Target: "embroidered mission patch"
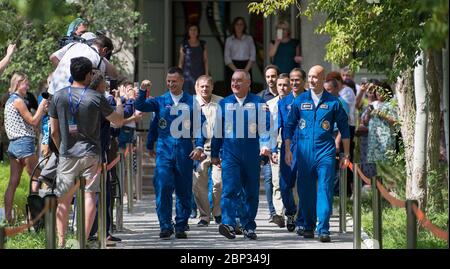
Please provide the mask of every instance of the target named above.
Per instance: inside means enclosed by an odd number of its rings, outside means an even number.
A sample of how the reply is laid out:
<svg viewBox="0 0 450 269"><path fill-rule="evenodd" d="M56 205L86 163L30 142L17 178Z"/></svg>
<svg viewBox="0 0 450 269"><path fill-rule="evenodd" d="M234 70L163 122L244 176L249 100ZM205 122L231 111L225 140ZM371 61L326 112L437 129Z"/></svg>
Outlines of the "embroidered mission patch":
<svg viewBox="0 0 450 269"><path fill-rule="evenodd" d="M306 128L306 123L305 119L301 119L299 123L299 128L302 129Z"/></svg>
<svg viewBox="0 0 450 269"><path fill-rule="evenodd" d="M330 129L330 125L329 121L326 120L322 122L322 128L327 131Z"/></svg>
<svg viewBox="0 0 450 269"><path fill-rule="evenodd" d="M163 118L161 118L158 123L158 125L161 129L165 129L167 126L167 121Z"/></svg>

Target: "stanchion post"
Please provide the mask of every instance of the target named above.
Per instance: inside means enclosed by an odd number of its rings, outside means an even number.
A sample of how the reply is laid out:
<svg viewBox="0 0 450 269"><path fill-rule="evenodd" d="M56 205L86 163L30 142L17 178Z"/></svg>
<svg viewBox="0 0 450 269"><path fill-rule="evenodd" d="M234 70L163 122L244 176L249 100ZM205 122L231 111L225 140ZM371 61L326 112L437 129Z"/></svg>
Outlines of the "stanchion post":
<svg viewBox="0 0 450 269"><path fill-rule="evenodd" d="M0 227L0 249L4 249L5 248L6 236L5 227L1 226Z"/></svg>
<svg viewBox="0 0 450 269"><path fill-rule="evenodd" d="M48 210L45 214L45 221L46 241L46 249L56 249L56 215L57 203L57 199L56 195L52 194L49 194L44 197L46 206L48 206Z"/></svg>
<svg viewBox="0 0 450 269"><path fill-rule="evenodd" d="M353 166L354 167L354 171L353 198L353 248L356 249L361 249L361 182L358 176L357 170L359 169L359 165L355 163Z"/></svg>
<svg viewBox="0 0 450 269"><path fill-rule="evenodd" d="M142 159L143 147L143 140L142 133L138 131L137 136L137 148L136 152L137 156L137 166L136 185L136 191L137 199L138 201L142 200L142 163L143 157Z"/></svg>
<svg viewBox="0 0 450 269"><path fill-rule="evenodd" d="M373 217L373 221L374 239L378 241L379 245L379 248L382 249L382 215L381 196L380 192L377 187L377 181L381 182L381 178L375 177L374 176L371 180L372 190L372 199Z"/></svg>
<svg viewBox="0 0 450 269"><path fill-rule="evenodd" d="M119 166L119 200L117 204L116 202L116 227L117 231L123 231L123 205L124 185L124 167L125 161L124 154L122 150L120 150L119 155L120 157Z"/></svg>
<svg viewBox="0 0 450 269"><path fill-rule="evenodd" d="M407 249L416 249L417 247L417 219L415 214L413 210L413 205L419 206L417 200L406 200L407 225Z"/></svg>
<svg viewBox="0 0 450 269"><path fill-rule="evenodd" d="M133 207L133 198L134 194L133 189L133 150L133 145L131 144L126 144L129 149L129 153L127 157L127 205L128 213L132 213Z"/></svg>
<svg viewBox="0 0 450 269"><path fill-rule="evenodd" d="M80 249L85 249L86 247L86 241L85 220L85 191L86 179L84 178L80 178L79 181L80 181L80 185L78 190L77 191L77 199L76 197L77 206L76 204L77 210L76 218L77 220L77 238L79 243Z"/></svg>
<svg viewBox="0 0 450 269"><path fill-rule="evenodd" d="M347 189L347 169L340 169L339 186L339 196L340 200L339 215L339 227L340 233L346 233L346 209Z"/></svg>
<svg viewBox="0 0 450 269"><path fill-rule="evenodd" d="M106 202L106 189L107 173L106 164L102 164L102 171L100 183L100 188L98 208L98 234L100 249L106 249L106 209L107 211Z"/></svg>

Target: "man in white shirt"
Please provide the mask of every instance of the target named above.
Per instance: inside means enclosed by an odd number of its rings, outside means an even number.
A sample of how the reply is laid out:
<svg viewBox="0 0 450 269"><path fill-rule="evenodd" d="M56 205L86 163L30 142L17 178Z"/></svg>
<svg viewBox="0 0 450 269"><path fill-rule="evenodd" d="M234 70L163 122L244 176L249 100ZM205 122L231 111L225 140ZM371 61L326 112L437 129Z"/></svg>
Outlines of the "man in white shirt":
<svg viewBox="0 0 450 269"><path fill-rule="evenodd" d="M209 174L209 168L211 168L211 176L213 183L212 193L213 207L213 215L217 224L221 224L221 209L220 202L222 190L222 171L220 166L212 164L210 155L211 151L211 139L213 136L216 125L216 116L220 102L223 98L219 96L212 94L213 88L213 82L211 76L202 75L197 80L195 86L196 91L195 100L199 105L206 119L204 131L206 140L204 146L204 150L206 159L202 161L197 161L194 165L193 187L193 191L196 203L200 213L200 220L197 226L200 227L204 227L209 226L211 210L208 196L209 192L208 188Z"/></svg>
<svg viewBox="0 0 450 269"><path fill-rule="evenodd" d="M70 67L71 59L78 57L86 57L91 61L94 69L100 70L108 75L113 79L117 78L118 73L115 67L106 59L104 57L114 49L111 39L103 35L98 37L96 37L94 33L89 32L80 36L88 42L93 42L92 46L79 42L72 43L55 52L50 56L50 60L56 68L53 75L48 91L52 95L61 89L71 85Z"/></svg>

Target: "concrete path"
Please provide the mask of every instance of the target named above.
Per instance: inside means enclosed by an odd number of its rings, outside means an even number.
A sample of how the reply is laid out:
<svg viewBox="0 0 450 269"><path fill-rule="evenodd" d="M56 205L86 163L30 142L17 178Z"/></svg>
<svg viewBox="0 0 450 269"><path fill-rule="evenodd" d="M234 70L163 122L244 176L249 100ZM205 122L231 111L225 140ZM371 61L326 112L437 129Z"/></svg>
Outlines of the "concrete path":
<svg viewBox="0 0 450 269"><path fill-rule="evenodd" d="M272 223L268 223L268 206L264 195L260 195L260 204L256 221L258 240L254 241L244 239L242 235L233 240L226 239L218 233L218 225L213 222L207 227L196 227L198 219L189 219L190 230L188 233L188 239L176 239L173 235L170 240L161 240L159 237L160 230L155 209L155 195L146 193L141 201L137 202L135 201L133 213L128 215L125 204L124 209L124 231L115 233L116 236L120 237L123 241L111 248L120 249L151 249L158 248L165 249L169 248L184 249L214 249L218 248L229 249L350 249L353 247L352 242L352 227L347 227L347 233L343 234L339 234L339 228L338 215L333 215L330 223L331 227L331 243L323 243L319 242L316 235L316 239L305 239L293 233L288 232L286 228L280 228Z"/></svg>

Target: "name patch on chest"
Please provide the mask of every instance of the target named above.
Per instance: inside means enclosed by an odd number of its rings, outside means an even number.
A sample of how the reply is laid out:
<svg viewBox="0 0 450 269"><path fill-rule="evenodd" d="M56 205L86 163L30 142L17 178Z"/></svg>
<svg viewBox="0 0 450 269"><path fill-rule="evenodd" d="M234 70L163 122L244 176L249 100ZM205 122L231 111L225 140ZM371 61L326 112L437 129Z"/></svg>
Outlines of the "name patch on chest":
<svg viewBox="0 0 450 269"><path fill-rule="evenodd" d="M244 108L249 109L255 109L255 104L253 103L248 103L244 105Z"/></svg>
<svg viewBox="0 0 450 269"><path fill-rule="evenodd" d="M227 103L225 108L227 111L236 110L236 108L235 104L229 103Z"/></svg>
<svg viewBox="0 0 450 269"><path fill-rule="evenodd" d="M329 106L326 104L321 104L320 107L321 109L325 109L328 110Z"/></svg>
<svg viewBox="0 0 450 269"><path fill-rule="evenodd" d="M313 109L313 105L310 103L302 103L301 106L301 110L311 110Z"/></svg>

